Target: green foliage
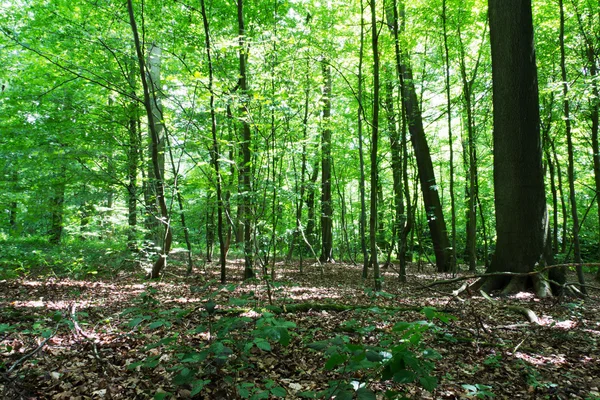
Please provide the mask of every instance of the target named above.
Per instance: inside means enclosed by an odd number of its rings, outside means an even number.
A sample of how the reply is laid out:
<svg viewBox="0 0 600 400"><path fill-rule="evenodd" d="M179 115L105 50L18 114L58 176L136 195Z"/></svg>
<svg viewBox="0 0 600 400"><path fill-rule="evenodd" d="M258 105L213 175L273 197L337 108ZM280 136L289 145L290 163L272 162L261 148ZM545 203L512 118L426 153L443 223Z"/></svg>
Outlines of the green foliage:
<svg viewBox="0 0 600 400"><path fill-rule="evenodd" d="M463 384L462 387L467 390L467 397L472 397L484 399L487 398L492 398L496 396L491 390L491 386L480 384L473 385L469 384Z"/></svg>
<svg viewBox="0 0 600 400"><path fill-rule="evenodd" d="M363 382L341 380L330 382L329 389L322 392L304 392L303 396L308 398L319 397L353 398L355 391L359 398L370 399L375 397L375 393L368 387L370 380L391 380L399 385L415 383L429 391L433 391L438 385L437 377L431 376L435 366L434 362L442 357L432 349L426 348L423 342L423 335L435 326L432 322L418 321L412 323L400 322L394 325L390 332L386 331L378 335L379 345L371 345L353 341L349 336L337 336L332 339L315 342L307 346L312 349L323 353L327 358L324 366L325 370L334 370L342 375L354 373L360 371L363 377ZM362 327L354 320L350 320L344 327L361 333L374 331L374 327ZM423 311L429 319L438 318L443 321L448 321L450 317L431 308L427 308ZM402 392L388 391L385 398L397 398L402 396Z"/></svg>
<svg viewBox="0 0 600 400"><path fill-rule="evenodd" d="M161 365L173 374L173 384L177 386L189 387L193 395L200 393L207 384L215 380L223 379L222 370L239 371L253 367L252 356L254 352L273 352L274 345L289 346L291 339L291 332L297 325L266 312L256 318L225 314L217 316L218 305L214 298L223 289L231 291L235 290L235 285L227 285L205 294L203 307L193 312L199 312L206 323L189 330L188 335L206 337L201 345L192 345L177 335L166 335L145 347L145 351L150 352L144 358L129 365L129 369L143 368L154 369ZM122 313L132 317L126 324L129 328L141 330L145 334L154 330L167 333L170 326L178 322L192 311L175 308L168 310L160 310L160 302L157 298L155 289L148 287L136 300L137 306L129 308ZM287 391L270 380L266 380L262 389L253 383L237 382L235 386L240 396L245 399L262 399L271 396L282 398L286 396ZM230 298L231 304L246 304L246 298ZM175 354L174 360L164 361L163 354ZM205 292L206 288L194 288L195 292Z"/></svg>

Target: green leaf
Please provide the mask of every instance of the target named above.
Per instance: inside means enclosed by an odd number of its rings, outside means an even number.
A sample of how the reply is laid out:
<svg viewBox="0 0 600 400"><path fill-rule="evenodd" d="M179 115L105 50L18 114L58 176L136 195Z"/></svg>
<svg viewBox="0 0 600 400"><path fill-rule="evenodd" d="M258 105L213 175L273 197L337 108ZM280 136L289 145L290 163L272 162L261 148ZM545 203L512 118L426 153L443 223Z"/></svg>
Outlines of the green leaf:
<svg viewBox="0 0 600 400"><path fill-rule="evenodd" d="M354 396L354 392L349 390L340 390L336 392L335 393L335 399L338 400L352 400Z"/></svg>
<svg viewBox="0 0 600 400"><path fill-rule="evenodd" d="M193 380L194 376L194 374L190 369L186 367L181 370L179 374L178 374L174 377L173 382L177 385L183 385L189 383Z"/></svg>
<svg viewBox="0 0 600 400"><path fill-rule="evenodd" d="M398 383L410 383L414 382L416 378L416 374L414 372L407 370L400 370L394 374L394 381Z"/></svg>
<svg viewBox="0 0 600 400"><path fill-rule="evenodd" d="M279 328L279 335L280 333L279 342L280 344L285 347L289 345L290 341L290 336L286 328Z"/></svg>
<svg viewBox="0 0 600 400"><path fill-rule="evenodd" d="M191 395L192 397L200 393L202 390L206 385L207 384L211 382L211 380L200 380L193 381L192 386Z"/></svg>
<svg viewBox="0 0 600 400"><path fill-rule="evenodd" d="M347 357L346 355L338 353L334 353L327 361L325 365L325 369L327 370L331 370L338 366L342 364L346 361Z"/></svg>
<svg viewBox="0 0 600 400"><path fill-rule="evenodd" d="M331 344L327 341L317 341L319 342L314 342L309 344L308 346L309 348L314 350L321 351L329 347L330 345Z"/></svg>
<svg viewBox="0 0 600 400"><path fill-rule="evenodd" d="M366 359L372 362L380 362L383 360L383 356L378 352L372 351L367 351L366 354Z"/></svg>
<svg viewBox="0 0 600 400"><path fill-rule="evenodd" d="M374 392L367 388L359 388L356 392L358 400L376 400L376 396Z"/></svg>
<svg viewBox="0 0 600 400"><path fill-rule="evenodd" d="M278 397L285 398L287 394L287 391L282 387L278 386L270 389L270 391L272 395Z"/></svg>
<svg viewBox="0 0 600 400"><path fill-rule="evenodd" d="M272 349L270 344L267 340L260 338L256 338L254 341L254 342L259 349L266 351L271 351Z"/></svg>
<svg viewBox="0 0 600 400"><path fill-rule="evenodd" d="M438 381L436 377L430 376L424 376L419 379L419 381L422 387L428 391L431 392L438 386Z"/></svg>
<svg viewBox="0 0 600 400"><path fill-rule="evenodd" d="M171 394L167 392L159 392L161 393L156 393L154 396L154 400L162 400L166 398Z"/></svg>
<svg viewBox="0 0 600 400"><path fill-rule="evenodd" d="M422 311L425 315L428 320L432 320L435 316L436 312L436 309L431 307L424 307Z"/></svg>

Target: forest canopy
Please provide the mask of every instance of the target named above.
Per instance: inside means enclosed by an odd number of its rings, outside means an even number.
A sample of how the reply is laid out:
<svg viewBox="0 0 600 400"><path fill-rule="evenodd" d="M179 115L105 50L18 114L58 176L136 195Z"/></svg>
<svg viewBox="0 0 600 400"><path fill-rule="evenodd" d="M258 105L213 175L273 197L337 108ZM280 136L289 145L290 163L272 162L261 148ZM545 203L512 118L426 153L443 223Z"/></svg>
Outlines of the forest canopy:
<svg viewBox="0 0 600 400"><path fill-rule="evenodd" d="M493 80L488 5L482 1L284 1L240 2L93 1L77 3L61 1L3 2L1 33L1 153L0 230L3 241L42 240L60 246L80 241L151 253L151 276L159 277L172 248L184 247L193 268L193 255L212 262L214 252L224 267L228 253L244 256L247 278L276 258L318 258L324 263L341 260L363 263L363 274L398 261L401 280L408 262L432 261L440 273L489 263L495 254L497 205L495 201L494 127ZM597 5L589 1L532 3L539 119L529 130L538 138L548 219L550 252L560 263L598 261L600 225L597 76L600 28ZM513 185L504 183L495 192L511 194ZM518 69L511 72L518 80L525 73Z"/></svg>

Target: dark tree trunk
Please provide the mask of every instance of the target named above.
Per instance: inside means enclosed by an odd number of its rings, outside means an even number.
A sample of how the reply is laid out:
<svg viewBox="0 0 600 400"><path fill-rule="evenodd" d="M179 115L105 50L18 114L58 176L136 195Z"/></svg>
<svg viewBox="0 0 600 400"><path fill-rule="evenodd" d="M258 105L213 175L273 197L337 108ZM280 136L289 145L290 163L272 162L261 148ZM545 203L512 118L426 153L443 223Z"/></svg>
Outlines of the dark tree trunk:
<svg viewBox="0 0 600 400"><path fill-rule="evenodd" d="M435 253L437 270L442 273L452 270L451 246L448 238L448 234L441 204L430 152L423 125L423 121L413 80L412 73L407 60L403 60L399 45L399 18L396 0L392 0L392 14L388 13L388 19L391 18L390 28L394 36L397 72L401 83L403 105L405 109L408 126L415 155L422 194L427 216L428 226L430 231Z"/></svg>
<svg viewBox="0 0 600 400"><path fill-rule="evenodd" d="M378 40L378 33L376 15L376 0L370 0L371 18L372 45L373 55L373 106L372 115L371 154L370 161L371 165L370 188L371 193L370 198L370 255L371 265L373 268L374 276L375 290L380 291L382 288L378 259L377 245L378 207L377 195L378 191L378 154L379 120L379 98L380 88Z"/></svg>
<svg viewBox="0 0 600 400"><path fill-rule="evenodd" d="M548 217L546 207L540 133L539 105L533 33L531 2L519 0L489 0L489 12L492 58L494 120L494 178L497 238L495 256L487 272L529 272L552 262L550 250ZM506 293L524 290L528 282L525 277L501 277L487 278L483 289L487 291L503 288ZM549 288L543 279L536 275L534 282L538 296L549 295ZM560 277L551 274L551 278L560 282Z"/></svg>
<svg viewBox="0 0 600 400"><path fill-rule="evenodd" d="M406 237L403 233L406 225L406 219L404 197L404 190L402 177L403 159L401 138L396 124L393 96L393 85L391 79L388 79L386 83L386 98L385 102L390 142L394 200L394 226L393 228L394 236L393 240L397 240L398 252L398 258L400 266L399 273L399 278L401 282L406 282L406 264L405 251L401 251L406 248Z"/></svg>
<svg viewBox="0 0 600 400"><path fill-rule="evenodd" d="M325 59L322 66L323 78L323 97L322 122L323 126L321 148L321 235L322 243L320 261L323 263L333 262L332 251L333 240L332 223L333 209L332 211L331 170L331 129L330 125L332 84L331 73L331 68Z"/></svg>
<svg viewBox="0 0 600 400"><path fill-rule="evenodd" d="M127 185L128 223L128 247L132 249L136 248L137 212L137 195L138 191L137 182L139 155L139 134L137 130L139 117L137 111L137 103L132 102L129 107L129 114L128 129L129 137L127 157L127 176L128 180ZM131 81L134 81L132 76Z"/></svg>

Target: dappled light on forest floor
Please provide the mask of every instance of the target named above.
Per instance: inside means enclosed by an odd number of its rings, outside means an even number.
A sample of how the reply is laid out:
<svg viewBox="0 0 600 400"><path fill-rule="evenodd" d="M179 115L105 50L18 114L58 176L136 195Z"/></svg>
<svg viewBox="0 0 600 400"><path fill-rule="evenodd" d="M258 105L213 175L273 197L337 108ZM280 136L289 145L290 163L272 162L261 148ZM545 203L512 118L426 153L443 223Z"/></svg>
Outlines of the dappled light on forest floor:
<svg viewBox="0 0 600 400"><path fill-rule="evenodd" d="M340 263L324 266L323 276L317 268L300 274L295 264L276 269L278 279L268 282L258 279L246 283L236 280L220 285L217 265L186 278L184 270L174 270L159 281L142 281L138 274L120 273L118 279L94 277L93 281L50 278L0 282L0 364L5 372L12 367L20 373L0 382L0 391L19 391L41 399L87 397L121 399L151 399L158 393L173 393L173 398L240 399L240 391L251 383L253 390L275 390L279 398L299 399L301 391L326 391L331 381L362 382L373 391L400 390L409 398L453 399L466 398L471 386L485 384L497 398L530 398L535 395L584 399L594 392L600 372L599 330L600 322L597 297L591 297L584 303L558 303L553 299L537 299L526 293L503 298L493 296L493 301L466 292L457 298L450 293L461 285L460 281L430 291L423 286L440 276L409 272L409 283L400 283L394 275L385 278L383 292L372 291L372 280L362 281L360 267ZM371 370L352 364L349 358L336 359L317 350L324 346L338 346L340 357L353 346L373 346L369 358L385 363L400 344L419 359L431 360L434 369L422 376L438 383L425 389L416 378L400 384L392 379L376 379ZM191 367L204 386L196 397L190 395L193 386L180 375ZM529 322L520 309L529 309L538 316L538 324ZM241 277L239 265L232 266L228 276ZM565 370L573 374L565 381Z"/></svg>

